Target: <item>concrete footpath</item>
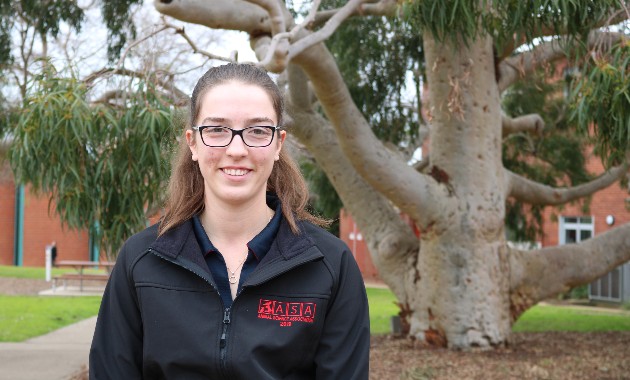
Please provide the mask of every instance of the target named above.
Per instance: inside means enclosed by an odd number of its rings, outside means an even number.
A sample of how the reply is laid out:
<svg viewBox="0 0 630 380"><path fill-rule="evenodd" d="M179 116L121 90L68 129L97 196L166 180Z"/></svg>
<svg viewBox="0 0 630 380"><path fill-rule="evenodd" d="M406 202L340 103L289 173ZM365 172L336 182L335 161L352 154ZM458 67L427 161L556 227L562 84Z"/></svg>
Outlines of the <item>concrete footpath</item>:
<svg viewBox="0 0 630 380"><path fill-rule="evenodd" d="M96 316L90 318L62 328L42 336L36 337L20 343L0 343L0 380L35 380L39 379L56 380L68 380L78 373L87 366L90 347L96 322Z"/></svg>

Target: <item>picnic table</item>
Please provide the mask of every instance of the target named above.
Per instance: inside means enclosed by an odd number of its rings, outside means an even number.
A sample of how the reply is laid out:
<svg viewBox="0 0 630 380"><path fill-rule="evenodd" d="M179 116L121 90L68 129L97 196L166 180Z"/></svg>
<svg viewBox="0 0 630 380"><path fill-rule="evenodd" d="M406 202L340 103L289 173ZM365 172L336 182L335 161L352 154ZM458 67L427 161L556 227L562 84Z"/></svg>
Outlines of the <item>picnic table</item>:
<svg viewBox="0 0 630 380"><path fill-rule="evenodd" d="M116 262L102 261L66 260L56 261L56 267L72 267L76 269L76 273L65 273L53 277L53 292L56 288L56 284L59 280L63 281L64 287L65 288L68 280L79 280L79 288L82 293L84 281L102 281L106 282L109 278L109 273L85 273L85 268L112 268Z"/></svg>

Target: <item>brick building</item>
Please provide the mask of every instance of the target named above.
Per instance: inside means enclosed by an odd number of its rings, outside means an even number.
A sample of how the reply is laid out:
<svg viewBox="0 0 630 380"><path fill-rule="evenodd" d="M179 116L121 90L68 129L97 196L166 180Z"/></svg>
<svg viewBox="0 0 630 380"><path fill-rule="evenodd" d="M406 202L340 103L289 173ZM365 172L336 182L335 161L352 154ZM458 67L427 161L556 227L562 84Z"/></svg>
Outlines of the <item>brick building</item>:
<svg viewBox="0 0 630 380"><path fill-rule="evenodd" d="M39 196L35 194L26 186L16 186L5 162L0 179L0 265L35 266L45 266L45 248L55 240L58 252L57 260L99 260L99 249L91 240L87 231L76 231L63 226L57 215L54 214L54 204L50 205L51 214L49 214L49 200L47 196Z"/></svg>

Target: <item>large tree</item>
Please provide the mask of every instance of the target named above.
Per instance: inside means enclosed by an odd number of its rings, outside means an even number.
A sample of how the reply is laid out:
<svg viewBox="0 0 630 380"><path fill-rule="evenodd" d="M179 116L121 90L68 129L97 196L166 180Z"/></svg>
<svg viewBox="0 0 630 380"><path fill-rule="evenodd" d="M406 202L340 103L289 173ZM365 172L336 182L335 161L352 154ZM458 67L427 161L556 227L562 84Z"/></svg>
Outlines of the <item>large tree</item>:
<svg viewBox="0 0 630 380"><path fill-rule="evenodd" d="M495 347L509 342L511 324L528 308L543 299L591 281L630 258L630 225L623 225L583 243L526 251L508 247L505 227L508 204L535 207L563 204L583 198L618 181L628 173L630 131L629 48L627 28L622 23L629 18L627 2L607 0L462 1L440 0L364 0L304 2L302 14L291 1L264 0L154 0L155 8L161 13L187 23L246 32L263 68L278 74L286 90L290 132L305 146L325 173L364 234L379 274L397 296L411 335L424 342L456 348ZM572 81L573 101L571 129L594 137L594 146L609 168L603 175L575 186L553 187L538 181L525 167L540 164L534 157L520 162L519 170L509 170L503 153L515 158L505 146L515 140L507 137L542 131L547 115L504 112L501 97L520 83L531 81L532 75L561 60L578 69ZM355 47L370 49L382 44L382 61L345 58L335 38L350 22L354 24ZM420 164L410 165L406 151L411 151L427 137L429 154ZM409 70L411 80L374 81L382 71L392 72ZM399 215L401 211L411 217L421 231L419 239ZM405 85L412 89L413 105L398 97ZM370 91L386 93L376 109ZM348 60L363 65L349 78ZM373 25L374 20L384 21L387 27Z"/></svg>
<svg viewBox="0 0 630 380"><path fill-rule="evenodd" d="M584 197L619 180L626 173L630 114L628 83L628 37L622 32L600 28L628 19L627 3L612 1L364 1L350 0L333 9L318 9L320 1L313 1L311 10L300 23L281 2L270 0L230 1L207 1L164 0L154 2L158 11L182 21L247 32L262 66L275 73L287 72L288 109L292 119L291 129L322 167L363 232L380 275L397 296L410 324L409 333L422 341L459 348L500 346L508 341L511 325L522 312L541 300L598 277L630 258L630 225L625 225L580 244L526 251L509 248L505 236L506 203L510 198L532 205L558 205ZM357 106L335 59L324 43L347 19L385 17L403 17L423 40L425 88L421 102L426 112L422 122L429 131L429 169L422 173L377 138L371 127L374 120ZM501 93L543 66L560 59L580 66L584 73L576 80L582 87L577 112L582 125L595 121L602 154L612 166L604 175L575 187L551 188L505 169L502 159L502 142L509 133L543 128L543 117L533 114L510 118L501 111ZM399 216L401 210L415 221L421 232L419 240ZM607 107L596 109L593 93L606 94ZM360 34L354 44L363 44ZM589 76L593 69L600 73Z"/></svg>

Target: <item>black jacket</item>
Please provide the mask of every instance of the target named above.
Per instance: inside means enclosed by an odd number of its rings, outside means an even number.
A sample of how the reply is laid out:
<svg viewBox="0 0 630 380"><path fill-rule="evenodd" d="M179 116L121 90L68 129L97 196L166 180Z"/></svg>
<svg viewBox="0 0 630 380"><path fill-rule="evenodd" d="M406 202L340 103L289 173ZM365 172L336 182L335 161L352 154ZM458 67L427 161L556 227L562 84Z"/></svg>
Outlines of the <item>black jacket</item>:
<svg viewBox="0 0 630 380"><path fill-rule="evenodd" d="M194 234L191 220L156 239L157 227L153 226L129 239L122 248L103 297L90 353L89 379L367 379L369 360L369 322L367 298L361 275L350 251L344 243L324 230L307 223L300 223L301 234L294 236L284 218L270 250L247 279L230 309L225 309Z"/></svg>

